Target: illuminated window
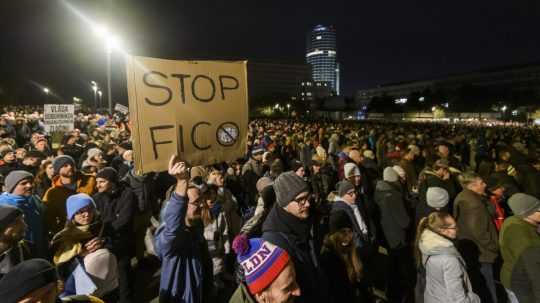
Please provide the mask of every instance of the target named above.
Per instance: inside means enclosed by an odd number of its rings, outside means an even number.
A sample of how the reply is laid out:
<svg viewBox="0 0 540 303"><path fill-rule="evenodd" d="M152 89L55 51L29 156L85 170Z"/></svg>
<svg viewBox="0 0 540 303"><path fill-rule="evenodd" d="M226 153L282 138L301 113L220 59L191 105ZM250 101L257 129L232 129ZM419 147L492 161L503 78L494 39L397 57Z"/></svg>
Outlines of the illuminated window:
<svg viewBox="0 0 540 303"><path fill-rule="evenodd" d="M321 40L322 38L322 36L318 35L317 37L316 35L316 40Z"/></svg>

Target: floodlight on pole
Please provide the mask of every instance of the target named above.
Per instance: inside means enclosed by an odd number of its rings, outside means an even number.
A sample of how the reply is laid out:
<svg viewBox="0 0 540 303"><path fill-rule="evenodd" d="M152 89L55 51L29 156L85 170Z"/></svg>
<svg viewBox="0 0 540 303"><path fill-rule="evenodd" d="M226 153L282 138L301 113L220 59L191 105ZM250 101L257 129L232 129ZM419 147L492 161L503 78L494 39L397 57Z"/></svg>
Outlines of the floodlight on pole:
<svg viewBox="0 0 540 303"><path fill-rule="evenodd" d="M43 90L44 93L48 95L50 91L47 87L44 87Z"/></svg>

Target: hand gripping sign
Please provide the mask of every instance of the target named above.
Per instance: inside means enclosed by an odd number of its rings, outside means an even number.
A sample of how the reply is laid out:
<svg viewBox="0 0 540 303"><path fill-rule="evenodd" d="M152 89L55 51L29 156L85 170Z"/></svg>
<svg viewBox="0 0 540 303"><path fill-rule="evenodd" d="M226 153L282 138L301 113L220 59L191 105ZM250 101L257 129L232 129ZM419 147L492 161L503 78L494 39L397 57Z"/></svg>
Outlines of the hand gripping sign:
<svg viewBox="0 0 540 303"><path fill-rule="evenodd" d="M143 173L166 170L170 154L177 154L192 165L206 165L224 161L233 161L245 155L246 148L248 116L246 61L225 62L221 61L178 61L132 56L127 57L127 75L129 99L130 119L133 124L133 145L136 170Z"/></svg>

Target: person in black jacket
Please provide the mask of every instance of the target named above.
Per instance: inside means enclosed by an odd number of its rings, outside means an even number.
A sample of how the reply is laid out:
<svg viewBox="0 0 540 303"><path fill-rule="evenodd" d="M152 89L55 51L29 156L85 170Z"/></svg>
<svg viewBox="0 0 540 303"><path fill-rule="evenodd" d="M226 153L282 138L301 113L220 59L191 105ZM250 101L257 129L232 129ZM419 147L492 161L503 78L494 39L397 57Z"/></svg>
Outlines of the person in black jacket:
<svg viewBox="0 0 540 303"><path fill-rule="evenodd" d="M329 285L329 292L334 302L365 302L363 295L361 291L360 282L362 277L363 265L357 254L353 240L353 225L349 217L345 211L339 210L331 214L329 223L330 227L330 233L325 237L320 260L323 271L328 279Z"/></svg>
<svg viewBox="0 0 540 303"><path fill-rule="evenodd" d="M114 233L112 237L113 246L112 251L116 255L118 263L120 302L132 302L132 272L130 260L133 256L135 244L135 240L133 230L133 223L135 215L137 211L136 197L130 188L118 182L118 176L116 170L110 167L106 167L99 171L96 176L96 185L98 193L93 196L97 208L101 214L105 224L110 224Z"/></svg>
<svg viewBox="0 0 540 303"><path fill-rule="evenodd" d="M276 195L276 203L270 212L263 225L263 239L286 250L291 257L294 263L297 275L297 281L302 291L301 295L295 302L328 302L327 282L320 269L317 254L314 250L315 245L311 233L313 225L310 216L310 206L308 185L298 176L294 172L290 171L282 174L275 180L273 185Z"/></svg>
<svg viewBox="0 0 540 303"><path fill-rule="evenodd" d="M410 219L405 208L404 197L399 182L399 177L396 171L391 167L386 167L383 173L383 180L378 182L376 186L374 197L376 203L380 208L382 229L385 237L388 249L390 263L388 268L389 272L387 282L387 296L390 302L399 302L400 298L406 297L406 289L412 289L413 285L406 285L413 277L411 269L413 266L413 259L408 246L406 237L408 228L410 223Z"/></svg>

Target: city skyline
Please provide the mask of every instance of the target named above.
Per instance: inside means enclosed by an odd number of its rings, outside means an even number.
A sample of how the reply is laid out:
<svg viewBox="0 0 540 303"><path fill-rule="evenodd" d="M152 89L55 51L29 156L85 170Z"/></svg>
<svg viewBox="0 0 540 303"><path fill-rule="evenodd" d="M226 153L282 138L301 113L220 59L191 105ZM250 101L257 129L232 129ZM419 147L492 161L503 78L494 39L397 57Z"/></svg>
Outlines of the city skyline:
<svg viewBox="0 0 540 303"><path fill-rule="evenodd" d="M374 87L381 84L434 77L484 68L540 61L540 39L532 39L540 25L539 3L527 1L497 2L477 1L467 4L467 10L457 3L417 3L413 5L399 1L384 3L360 3L349 1L337 1L331 4L320 1L297 1L293 3L281 1L265 4L237 1L217 4L209 1L186 2L170 1L117 1L105 0L38 1L22 0L17 2L5 1L0 4L0 23L4 29L0 39L0 61L3 71L0 82L5 85L20 81L50 86L53 92L68 98L78 96L87 100L93 97L89 82L96 81L103 87L105 82L105 58L103 46L79 17L64 6L67 2L95 21L110 20L108 26L121 37L128 51L136 55L173 59L246 59L250 61L291 64L305 64L305 33L318 24L333 25L339 35L337 43L342 78L341 89L343 95L350 96L360 89ZM125 101L125 71L120 54L112 54L112 94ZM28 84L22 91L32 91L32 85Z"/></svg>

